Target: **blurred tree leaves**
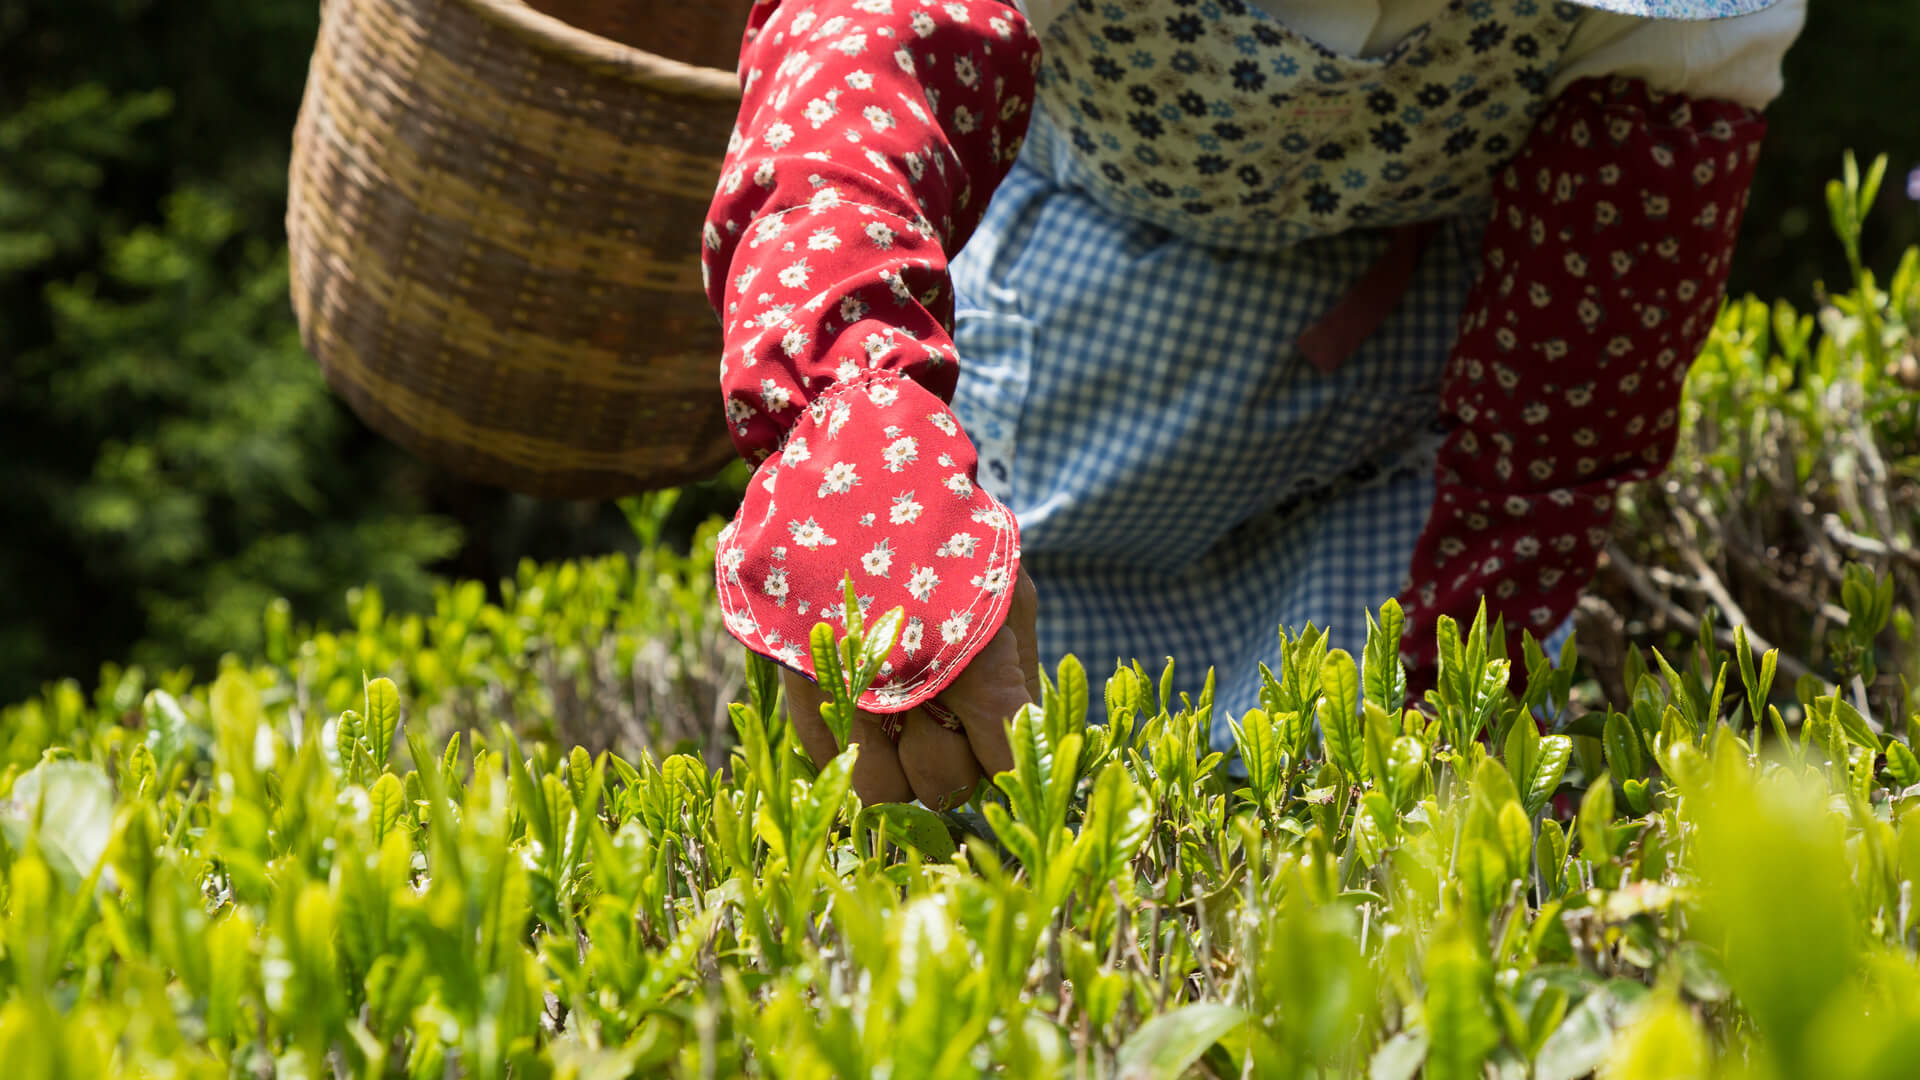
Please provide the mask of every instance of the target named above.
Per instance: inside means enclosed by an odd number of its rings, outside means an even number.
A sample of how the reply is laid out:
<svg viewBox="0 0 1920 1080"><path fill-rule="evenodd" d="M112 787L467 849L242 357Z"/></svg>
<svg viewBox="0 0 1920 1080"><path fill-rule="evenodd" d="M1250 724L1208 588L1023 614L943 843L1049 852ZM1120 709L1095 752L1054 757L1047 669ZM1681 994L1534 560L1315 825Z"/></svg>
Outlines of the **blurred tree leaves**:
<svg viewBox="0 0 1920 1080"><path fill-rule="evenodd" d="M0 3L0 91L0 350L6 359L0 387L0 504L5 506L0 579L0 701L23 697L39 678L85 670L118 650L152 664L206 663L224 650L257 647L264 604L285 595L305 614L343 614L347 587L375 580L398 607L428 601L430 565L458 551L461 533L451 520L428 515L430 474L362 431L332 397L300 346L289 306L283 228L286 150L317 14L307 2L211 3L190 10L150 3Z"/></svg>

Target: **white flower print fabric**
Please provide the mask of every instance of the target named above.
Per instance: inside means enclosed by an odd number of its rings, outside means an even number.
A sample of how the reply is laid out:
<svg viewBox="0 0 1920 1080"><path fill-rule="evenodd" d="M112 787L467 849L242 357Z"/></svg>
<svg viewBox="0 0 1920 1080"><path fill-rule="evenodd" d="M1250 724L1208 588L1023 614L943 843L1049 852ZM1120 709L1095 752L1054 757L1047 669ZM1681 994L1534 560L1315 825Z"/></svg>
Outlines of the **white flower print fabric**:
<svg viewBox="0 0 1920 1080"><path fill-rule="evenodd" d="M748 647L812 677L807 641L813 625L840 613L849 577L864 609L907 608L907 629L862 707L895 716L935 696L1002 625L1019 562L1019 532L1008 510L975 484L976 450L947 407L958 369L950 334L952 299L945 252L960 249L1020 146L1030 106L1037 47L1017 10L992 0L762 0L752 11L742 57L743 106L704 231L704 276L726 340L720 375L735 444L758 468L742 509L722 535L717 573L726 625Z"/></svg>
<svg viewBox="0 0 1920 1080"><path fill-rule="evenodd" d="M1065 179L1116 211L1225 250L1277 251L1311 237L1432 220L1485 206L1492 172L1520 146L1545 100L1552 70L1583 14L1577 5L1549 0L1456 0L1381 57L1351 57L1334 53L1246 0L1103 0L1072 5L1045 27L1039 95L1047 119L1060 131Z"/></svg>
<svg viewBox="0 0 1920 1080"><path fill-rule="evenodd" d="M950 435L931 419L946 414L945 404L897 372L874 370L829 389L796 425L794 442L807 438L815 449L797 466L776 453L759 469L766 482L751 485L737 518L720 534L717 573L728 628L747 646L804 671L812 667L806 644L813 623L838 620L848 579L864 612L904 607L915 616L863 705L892 715L927 700L980 649L1004 620L1011 581L1019 566L1018 530L1008 510L975 487L958 499L945 490L923 505L911 491L900 491L883 464L888 442L860 436L889 429L909 432L955 464L964 478L975 469L974 450L958 429ZM849 407L842 436L822 434L815 413L831 418L842 403ZM920 627L937 618L940 632L936 648L928 649ZM877 478L869 483L853 479L865 472Z"/></svg>

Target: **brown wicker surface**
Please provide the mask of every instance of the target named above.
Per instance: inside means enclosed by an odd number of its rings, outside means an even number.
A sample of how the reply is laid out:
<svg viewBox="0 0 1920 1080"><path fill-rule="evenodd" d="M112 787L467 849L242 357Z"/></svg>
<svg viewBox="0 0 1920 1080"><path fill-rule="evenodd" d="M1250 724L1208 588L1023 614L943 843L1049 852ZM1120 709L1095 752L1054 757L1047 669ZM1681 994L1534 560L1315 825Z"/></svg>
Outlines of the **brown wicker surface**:
<svg viewBox="0 0 1920 1080"><path fill-rule="evenodd" d="M706 68L732 70L736 66L749 0L731 4L674 4L633 0L530 0L531 7L581 30L658 55Z"/></svg>
<svg viewBox="0 0 1920 1080"><path fill-rule="evenodd" d="M544 497L604 498L708 476L731 457L717 380L720 336L699 281L698 233L739 104L734 72L672 60L506 0L327 0L294 142L288 216L294 304L306 344L334 388L369 425L417 454L473 479ZM693 5L634 0L618 5L541 0L548 7L636 42L662 41L708 64L736 54L747 2Z"/></svg>

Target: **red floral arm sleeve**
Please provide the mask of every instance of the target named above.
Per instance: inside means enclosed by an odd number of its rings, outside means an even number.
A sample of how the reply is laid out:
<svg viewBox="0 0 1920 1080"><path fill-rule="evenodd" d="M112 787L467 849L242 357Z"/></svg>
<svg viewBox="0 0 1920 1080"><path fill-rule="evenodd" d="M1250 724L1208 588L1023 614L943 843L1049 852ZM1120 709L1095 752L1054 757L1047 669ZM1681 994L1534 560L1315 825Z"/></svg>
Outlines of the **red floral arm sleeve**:
<svg viewBox="0 0 1920 1080"><path fill-rule="evenodd" d="M717 581L726 626L743 645L812 676L807 640L812 625L839 615L849 573L863 607L908 610L907 628L862 707L897 714L936 696L1003 624L1018 566L1018 532L1011 514L976 485L975 450L948 408L959 371L950 332L953 304L946 257L962 245L1018 151L1030 110L1038 47L1021 15L999 0L760 0L751 15L742 52L743 105L703 234L708 297L723 324L722 388L735 445L757 468L745 502L720 539Z"/></svg>
<svg viewBox="0 0 1920 1080"><path fill-rule="evenodd" d="M1497 181L1492 218L1484 237L1482 275L1470 294L1442 387L1442 411L1454 425L1440 452L1436 506L1418 543L1403 604L1409 614L1405 644L1416 690L1434 684L1436 620L1446 614L1466 626L1484 597L1490 617L1504 616L1515 657L1523 629L1541 638L1571 613L1606 544L1619 486L1661 473L1675 450L1682 383L1717 316L1765 125L1761 113L1732 103L1652 94L1642 81L1613 78L1577 81L1557 102Z"/></svg>

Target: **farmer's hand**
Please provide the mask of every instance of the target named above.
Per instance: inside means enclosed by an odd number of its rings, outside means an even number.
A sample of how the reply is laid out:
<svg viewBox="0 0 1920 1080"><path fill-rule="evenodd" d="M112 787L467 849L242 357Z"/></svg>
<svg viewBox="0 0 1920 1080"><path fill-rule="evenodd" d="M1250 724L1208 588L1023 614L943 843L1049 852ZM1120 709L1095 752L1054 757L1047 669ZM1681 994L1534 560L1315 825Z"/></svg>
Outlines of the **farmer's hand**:
<svg viewBox="0 0 1920 1080"><path fill-rule="evenodd" d="M1006 623L935 700L958 718L964 731L947 730L919 707L906 713L897 748L886 736L876 716L862 711L854 717L847 739L860 747L852 778L854 788L866 803L919 801L934 809L948 809L966 800L981 778L1013 768L1005 725L1021 707L1039 698L1038 655L1035 634L1036 590L1023 572L1015 585ZM827 699L815 684L793 671L783 671L785 692L800 741L813 761L823 767L838 751L834 737L821 718L820 707Z"/></svg>

